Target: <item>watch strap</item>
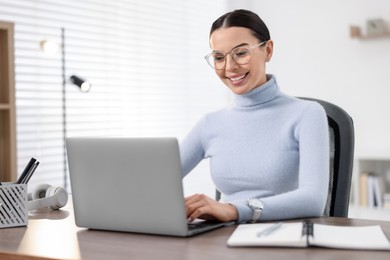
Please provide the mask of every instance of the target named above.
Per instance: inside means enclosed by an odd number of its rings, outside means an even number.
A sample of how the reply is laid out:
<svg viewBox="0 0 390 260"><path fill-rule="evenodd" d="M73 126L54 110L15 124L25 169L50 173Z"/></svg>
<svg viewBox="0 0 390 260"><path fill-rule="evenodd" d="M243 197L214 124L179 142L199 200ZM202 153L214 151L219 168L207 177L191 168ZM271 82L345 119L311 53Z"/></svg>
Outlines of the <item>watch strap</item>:
<svg viewBox="0 0 390 260"><path fill-rule="evenodd" d="M255 222L258 220L261 215L262 211L262 209L255 209L257 210L253 210L252 218L251 218L250 222L254 223Z"/></svg>
<svg viewBox="0 0 390 260"><path fill-rule="evenodd" d="M248 202L249 207L251 208L253 213L252 214L252 218L251 216L250 222L253 223L257 221L260 217L262 213L263 209L263 204L261 200L257 199L249 199Z"/></svg>

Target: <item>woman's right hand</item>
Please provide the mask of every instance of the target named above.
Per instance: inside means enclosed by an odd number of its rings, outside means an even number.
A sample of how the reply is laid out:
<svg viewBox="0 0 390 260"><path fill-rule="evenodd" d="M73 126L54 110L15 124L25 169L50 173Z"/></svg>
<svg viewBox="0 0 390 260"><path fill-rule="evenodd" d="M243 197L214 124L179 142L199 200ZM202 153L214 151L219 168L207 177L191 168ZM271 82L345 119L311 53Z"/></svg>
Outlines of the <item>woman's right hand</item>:
<svg viewBox="0 0 390 260"><path fill-rule="evenodd" d="M225 203L221 203L203 194L195 194L185 198L185 204L187 211L187 218L191 221L195 220L196 218L208 220L216 220L224 222L231 221L236 221L238 218L238 213L236 207L230 204Z"/></svg>

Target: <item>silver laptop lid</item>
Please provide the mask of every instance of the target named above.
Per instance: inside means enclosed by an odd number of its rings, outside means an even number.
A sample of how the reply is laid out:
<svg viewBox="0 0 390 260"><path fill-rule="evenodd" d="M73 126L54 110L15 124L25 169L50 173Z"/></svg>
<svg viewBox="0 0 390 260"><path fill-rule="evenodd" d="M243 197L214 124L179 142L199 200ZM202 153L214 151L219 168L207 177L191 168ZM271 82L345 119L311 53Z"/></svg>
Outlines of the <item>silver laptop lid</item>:
<svg viewBox="0 0 390 260"><path fill-rule="evenodd" d="M71 185L76 225L80 227L95 229L183 236L187 236L187 222L184 201L178 141L174 138L67 138L67 150Z"/></svg>

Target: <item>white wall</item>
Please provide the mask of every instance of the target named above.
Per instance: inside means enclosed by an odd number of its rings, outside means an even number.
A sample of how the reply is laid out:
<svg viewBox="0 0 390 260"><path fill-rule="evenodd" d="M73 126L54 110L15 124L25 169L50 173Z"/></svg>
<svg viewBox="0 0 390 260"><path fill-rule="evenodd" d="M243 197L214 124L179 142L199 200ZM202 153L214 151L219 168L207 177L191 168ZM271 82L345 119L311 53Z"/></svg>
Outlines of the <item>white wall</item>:
<svg viewBox="0 0 390 260"><path fill-rule="evenodd" d="M365 28L366 19L379 18L384 19L390 27L390 0L330 0L322 1L300 0L259 0L253 2L252 10L256 12L264 19L270 30L271 36L275 43L274 56L268 67L268 72L276 75L282 90L292 95L314 97L326 100L337 104L346 110L353 118L355 124L356 144L355 153L356 157L368 156L373 157L390 157L390 101L390 37L363 41L351 38L349 32L349 25L357 25Z"/></svg>

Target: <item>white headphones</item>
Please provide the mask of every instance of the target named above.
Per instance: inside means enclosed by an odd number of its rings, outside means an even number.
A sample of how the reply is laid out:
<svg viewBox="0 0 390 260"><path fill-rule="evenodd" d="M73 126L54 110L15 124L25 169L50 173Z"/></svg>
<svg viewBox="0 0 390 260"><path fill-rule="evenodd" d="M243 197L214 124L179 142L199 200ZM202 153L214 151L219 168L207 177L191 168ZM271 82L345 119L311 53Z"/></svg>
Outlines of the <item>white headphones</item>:
<svg viewBox="0 0 390 260"><path fill-rule="evenodd" d="M39 184L33 192L28 194L28 210L33 210L48 207L53 210L57 210L66 205L68 200L68 193L64 188L60 187L55 187L48 184Z"/></svg>

